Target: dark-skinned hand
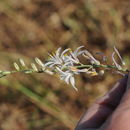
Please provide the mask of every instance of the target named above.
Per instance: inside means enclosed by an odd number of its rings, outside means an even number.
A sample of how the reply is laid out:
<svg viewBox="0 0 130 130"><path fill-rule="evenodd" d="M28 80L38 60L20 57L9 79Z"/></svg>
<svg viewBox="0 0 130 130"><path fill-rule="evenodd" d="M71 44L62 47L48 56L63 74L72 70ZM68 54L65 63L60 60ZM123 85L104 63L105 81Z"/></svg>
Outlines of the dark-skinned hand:
<svg viewBox="0 0 130 130"><path fill-rule="evenodd" d="M130 130L130 73L124 77L116 83L112 89L106 94L94 103L81 118L76 127L75 130Z"/></svg>

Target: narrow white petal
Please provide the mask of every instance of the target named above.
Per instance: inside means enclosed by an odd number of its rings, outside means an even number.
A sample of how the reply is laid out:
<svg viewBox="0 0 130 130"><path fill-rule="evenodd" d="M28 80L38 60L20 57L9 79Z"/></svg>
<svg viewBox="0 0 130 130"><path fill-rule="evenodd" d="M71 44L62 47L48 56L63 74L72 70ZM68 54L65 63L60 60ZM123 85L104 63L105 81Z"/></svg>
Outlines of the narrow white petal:
<svg viewBox="0 0 130 130"><path fill-rule="evenodd" d="M66 63L63 65L62 65L61 69L65 68L66 67L72 65L70 64L72 63L68 62Z"/></svg>
<svg viewBox="0 0 130 130"><path fill-rule="evenodd" d="M62 74L65 74L65 72L64 72L58 67L55 68Z"/></svg>
<svg viewBox="0 0 130 130"><path fill-rule="evenodd" d="M70 81L70 76L72 75L68 75L65 79L65 81L68 85Z"/></svg>
<svg viewBox="0 0 130 130"><path fill-rule="evenodd" d="M52 58L53 58L55 57L50 54L47 54Z"/></svg>
<svg viewBox="0 0 130 130"><path fill-rule="evenodd" d="M122 58L119 52L115 46L114 45L114 49L120 59L122 64L125 65L125 63Z"/></svg>
<svg viewBox="0 0 130 130"><path fill-rule="evenodd" d="M77 91L78 91L78 90L75 85L75 81L74 77L70 77L70 82L73 88Z"/></svg>
<svg viewBox="0 0 130 130"><path fill-rule="evenodd" d="M79 61L77 57L77 55L72 52L70 54L72 55L70 56L72 60L73 58L73 60L77 62L74 63L79 63Z"/></svg>
<svg viewBox="0 0 130 130"><path fill-rule="evenodd" d="M54 63L50 61L48 62L43 65L48 66Z"/></svg>
<svg viewBox="0 0 130 130"><path fill-rule="evenodd" d="M96 63L94 64L100 65L100 62L94 58L90 52L86 50L85 49L85 53L84 57L85 55L91 59Z"/></svg>
<svg viewBox="0 0 130 130"><path fill-rule="evenodd" d="M112 54L112 59L116 67L120 70L123 68L116 62L116 61L114 57L115 53L114 51Z"/></svg>
<svg viewBox="0 0 130 130"><path fill-rule="evenodd" d="M79 60L77 59L71 58L73 57L68 57L68 59L74 63L79 63Z"/></svg>
<svg viewBox="0 0 130 130"><path fill-rule="evenodd" d="M55 66L55 63L53 63L47 66L50 68L51 68Z"/></svg>
<svg viewBox="0 0 130 130"><path fill-rule="evenodd" d="M56 57L59 57L60 56L61 48L61 47L57 49L56 53Z"/></svg>
<svg viewBox="0 0 130 130"><path fill-rule="evenodd" d="M77 54L77 56L78 56L84 53L85 51L84 49L83 51L79 51Z"/></svg>
<svg viewBox="0 0 130 130"><path fill-rule="evenodd" d="M75 55L79 53L78 52L80 49L84 47L85 46L81 46L77 48L74 52Z"/></svg>
<svg viewBox="0 0 130 130"><path fill-rule="evenodd" d="M70 50L70 48L66 49L61 53L61 59L64 55L64 54Z"/></svg>
<svg viewBox="0 0 130 130"><path fill-rule="evenodd" d="M87 69L83 69L76 71L80 73L81 72L87 72L89 70Z"/></svg>

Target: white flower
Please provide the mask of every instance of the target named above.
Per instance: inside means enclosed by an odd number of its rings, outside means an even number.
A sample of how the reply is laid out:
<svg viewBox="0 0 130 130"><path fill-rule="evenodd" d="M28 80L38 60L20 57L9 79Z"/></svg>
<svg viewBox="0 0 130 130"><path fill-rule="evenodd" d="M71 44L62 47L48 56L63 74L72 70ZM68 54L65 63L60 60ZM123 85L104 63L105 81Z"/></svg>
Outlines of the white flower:
<svg viewBox="0 0 130 130"><path fill-rule="evenodd" d="M84 51L83 56L87 58L90 62L90 63L98 65L100 65L100 61L96 60L94 57L89 51L85 50L85 53Z"/></svg>
<svg viewBox="0 0 130 130"><path fill-rule="evenodd" d="M119 52L115 46L114 45L114 49L120 60L123 66L124 64L125 66L125 63L122 58Z"/></svg>
<svg viewBox="0 0 130 130"><path fill-rule="evenodd" d="M55 66L58 65L58 66L64 68L62 67L69 66L73 66L74 63L80 63L78 57L80 55L85 51L79 51L82 47L83 49L83 46L79 46L81 47L78 47L73 53L70 48L66 49L61 53L61 48L59 48L57 49L56 54L52 55L54 56L50 55L50 58L48 62L44 64L46 65L45 66L51 67L50 68ZM70 54L69 55L65 53L69 52Z"/></svg>
<svg viewBox="0 0 130 130"><path fill-rule="evenodd" d="M60 75L60 79L65 81L67 84L71 84L73 88L77 91L78 91L78 90L75 85L75 82L74 73L68 70L67 71L63 71L58 67L56 67L56 68Z"/></svg>
<svg viewBox="0 0 130 130"><path fill-rule="evenodd" d="M123 69L123 65L125 65L125 63L122 58L119 52L115 46L114 47L114 51L116 51L112 53L112 58L113 62L118 69L118 70L122 70ZM120 60L122 65L121 65L116 61L114 56L115 56L116 53L117 55L118 56Z"/></svg>
<svg viewBox="0 0 130 130"><path fill-rule="evenodd" d="M55 55L51 56L53 55L49 55L50 57L49 61L46 63L45 62L45 66L52 67L56 65L59 65L63 63L62 59L60 58L60 54L61 48L58 48Z"/></svg>
<svg viewBox="0 0 130 130"><path fill-rule="evenodd" d="M49 55L50 57L49 61L46 63L45 62L45 66L47 66L51 68L52 67L56 66L57 65L61 67L65 64L67 65L71 63L68 61L67 63L67 59L68 57L69 56L65 55L70 49L71 48L65 49L61 54L61 48L58 48L56 52L57 53L52 56L53 55Z"/></svg>
<svg viewBox="0 0 130 130"><path fill-rule="evenodd" d="M80 49L84 47L85 46L81 46L77 48L74 52L70 52L70 56L68 57L68 61L69 59L72 63L76 63L76 64L80 63L79 58L78 60L78 56L84 53L86 51L82 50L84 51L79 51Z"/></svg>
<svg viewBox="0 0 130 130"><path fill-rule="evenodd" d="M115 53L114 51L112 54L112 58L113 62L118 69L121 70L122 69L121 65L118 64L114 57Z"/></svg>

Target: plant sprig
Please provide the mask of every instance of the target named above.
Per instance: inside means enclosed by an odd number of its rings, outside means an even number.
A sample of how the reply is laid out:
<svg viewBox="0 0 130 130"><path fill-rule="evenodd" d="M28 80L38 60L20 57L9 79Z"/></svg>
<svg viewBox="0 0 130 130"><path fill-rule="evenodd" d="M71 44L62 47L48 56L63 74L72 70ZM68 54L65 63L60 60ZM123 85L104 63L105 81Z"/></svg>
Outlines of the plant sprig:
<svg viewBox="0 0 130 130"><path fill-rule="evenodd" d="M75 85L75 80L74 75L79 74L83 72L91 76L103 75L106 70L111 70L123 75L130 71L125 67L125 63L122 58L118 50L114 46L114 51L112 54L112 65L107 64L107 62L103 63L101 62L105 60L106 60L106 56L105 56L101 53L97 53L100 54L102 57L102 61L97 60L87 49L79 50L83 48L83 46L79 46L75 51L73 51L69 48L61 52L61 48L58 48L55 54L51 55L49 53L49 58L47 62L45 63L43 63L40 59L36 57L35 59L35 63L30 63L31 67L29 67L25 64L24 60L20 59L19 58L18 63L15 62L14 64L15 70L9 71L0 71L0 78L1 78L8 75L20 72L27 74L36 73L46 73L52 75L56 73L58 73L60 77L60 79L65 81L67 84L71 84L74 88L76 91L77 89ZM88 64L82 64L80 61L79 57L80 55L84 57L88 62ZM115 56L116 55L118 56L120 60L120 64L116 61Z"/></svg>

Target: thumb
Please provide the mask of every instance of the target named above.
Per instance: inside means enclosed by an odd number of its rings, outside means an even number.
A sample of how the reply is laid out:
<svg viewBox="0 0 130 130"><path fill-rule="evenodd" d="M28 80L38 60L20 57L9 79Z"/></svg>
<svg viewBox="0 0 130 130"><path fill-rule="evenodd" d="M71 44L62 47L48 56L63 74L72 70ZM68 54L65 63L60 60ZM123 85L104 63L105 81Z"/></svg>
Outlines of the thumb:
<svg viewBox="0 0 130 130"><path fill-rule="evenodd" d="M125 92L123 97L120 103L119 108L121 106L126 107L130 107L130 73L129 71L127 83L126 92Z"/></svg>
<svg viewBox="0 0 130 130"><path fill-rule="evenodd" d="M126 91L123 96L120 103L116 109L104 124L102 127L102 129L113 130L121 130L125 129L126 130L130 130L130 126L129 122L130 118L130 72L128 75L127 86Z"/></svg>
<svg viewBox="0 0 130 130"><path fill-rule="evenodd" d="M114 113L117 113L121 115L121 113L124 113L124 112L127 113L126 115L128 114L128 115L130 115L130 71L128 75L128 79L127 79L127 87L126 87L126 92L124 94L122 98L120 103L116 109ZM129 112L127 113L127 112ZM129 114L128 114L129 113Z"/></svg>

